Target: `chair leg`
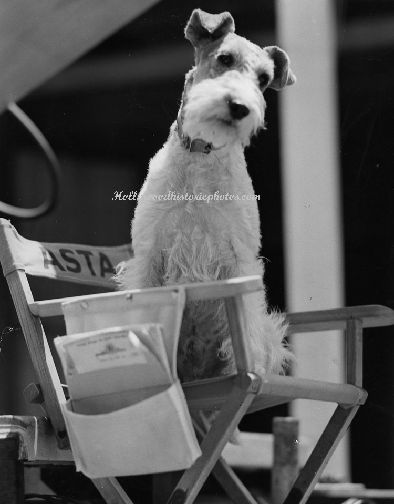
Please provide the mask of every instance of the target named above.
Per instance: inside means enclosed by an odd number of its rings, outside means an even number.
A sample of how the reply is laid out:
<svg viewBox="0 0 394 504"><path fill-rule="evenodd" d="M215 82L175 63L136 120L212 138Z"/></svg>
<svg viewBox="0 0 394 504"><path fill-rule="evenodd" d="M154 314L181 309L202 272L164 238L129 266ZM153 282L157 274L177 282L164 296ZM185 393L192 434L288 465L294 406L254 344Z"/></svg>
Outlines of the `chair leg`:
<svg viewBox="0 0 394 504"><path fill-rule="evenodd" d="M235 388L230 396L228 401L222 408L203 441L201 446L202 454L193 465L190 469L186 470L170 497L167 504L192 504L197 496L202 486L218 460L224 447L230 438L238 424L246 412L255 397L255 392L253 389L253 383L248 379Z"/></svg>
<svg viewBox="0 0 394 504"><path fill-rule="evenodd" d="M166 504L172 492L176 486L183 472L184 471L173 471L175 472L160 473L152 475L152 498L153 504Z"/></svg>
<svg viewBox="0 0 394 504"><path fill-rule="evenodd" d="M257 504L257 502L232 469L221 456L212 470L212 474L222 487L230 498L235 504ZM207 433L207 431L199 419L193 418L193 423L195 427L197 436L201 443Z"/></svg>
<svg viewBox="0 0 394 504"><path fill-rule="evenodd" d="M100 478L91 480L102 497L107 504L133 504L132 502L115 477L109 477L107 478Z"/></svg>
<svg viewBox="0 0 394 504"><path fill-rule="evenodd" d="M23 504L24 500L24 471L23 462L19 460L19 439L16 434L0 439L0 465L1 469L0 476L0 500L1 504Z"/></svg>
<svg viewBox="0 0 394 504"><path fill-rule="evenodd" d="M300 471L299 475L283 504L304 504L308 499L317 481L339 443L345 433L358 410L359 406L356 406L345 409L339 405L334 412L311 454L302 470Z"/></svg>
<svg viewBox="0 0 394 504"><path fill-rule="evenodd" d="M217 462L213 469L212 474L220 484L234 504L257 504L257 502L245 486L232 469L222 457Z"/></svg>

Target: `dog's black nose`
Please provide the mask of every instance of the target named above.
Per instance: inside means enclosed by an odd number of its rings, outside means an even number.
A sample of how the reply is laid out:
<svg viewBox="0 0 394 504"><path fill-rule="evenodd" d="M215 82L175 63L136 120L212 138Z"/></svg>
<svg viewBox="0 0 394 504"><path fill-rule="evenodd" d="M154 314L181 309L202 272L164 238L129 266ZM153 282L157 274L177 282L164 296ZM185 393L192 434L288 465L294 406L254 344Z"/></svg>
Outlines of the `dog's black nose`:
<svg viewBox="0 0 394 504"><path fill-rule="evenodd" d="M229 102L229 106L231 117L236 120L240 120L247 116L249 113L249 108L244 105L230 100Z"/></svg>

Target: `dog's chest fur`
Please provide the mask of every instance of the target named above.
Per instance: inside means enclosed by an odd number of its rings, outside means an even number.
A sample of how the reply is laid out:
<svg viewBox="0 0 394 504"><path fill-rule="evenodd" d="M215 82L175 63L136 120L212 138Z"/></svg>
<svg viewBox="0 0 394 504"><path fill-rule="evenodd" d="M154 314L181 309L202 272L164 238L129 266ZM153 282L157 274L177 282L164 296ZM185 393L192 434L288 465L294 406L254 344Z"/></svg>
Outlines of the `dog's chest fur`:
<svg viewBox="0 0 394 504"><path fill-rule="evenodd" d="M163 252L160 260L164 267L162 283L185 281L213 280L223 276L223 268L233 267L234 248L242 247L244 255L247 249L254 258L258 254L260 245L260 225L257 205L251 180L247 172L243 153L241 148L205 154L187 152L180 144L174 131L168 141L151 161L149 173L143 187L132 227L132 243L145 248L151 240L152 249ZM179 252L183 260L176 266L170 262L180 260ZM144 220L138 218L140 212L144 215ZM176 201L176 197L187 198ZM205 200L211 197L217 199ZM169 196L169 200L162 199Z"/></svg>

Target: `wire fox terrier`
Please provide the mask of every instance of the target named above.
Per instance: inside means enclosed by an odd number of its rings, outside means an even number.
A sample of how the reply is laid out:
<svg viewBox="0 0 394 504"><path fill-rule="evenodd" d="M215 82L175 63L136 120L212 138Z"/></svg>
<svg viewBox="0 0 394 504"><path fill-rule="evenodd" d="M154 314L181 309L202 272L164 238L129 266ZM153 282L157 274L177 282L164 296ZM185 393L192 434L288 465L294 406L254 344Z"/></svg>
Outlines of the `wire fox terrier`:
<svg viewBox="0 0 394 504"><path fill-rule="evenodd" d="M252 136L264 126L265 101L262 93L269 87L278 90L295 82L286 53L276 46L261 48L234 33L234 20L229 12L214 15L195 9L185 29L185 35L195 49L195 65L187 74L178 118L172 126L168 140L151 161L148 174L140 193L132 224L132 242L134 257L123 266L118 276L123 288L129 289L194 282L203 282L264 273L264 267L259 255L261 245L260 222L257 204L251 180L247 172L244 151ZM224 302L220 301L190 303L186 305L178 352L178 366L181 379L186 381L230 373L235 369ZM247 295L245 319L257 373L278 373L291 355L283 343L285 329L282 315L268 311L264 291Z"/></svg>

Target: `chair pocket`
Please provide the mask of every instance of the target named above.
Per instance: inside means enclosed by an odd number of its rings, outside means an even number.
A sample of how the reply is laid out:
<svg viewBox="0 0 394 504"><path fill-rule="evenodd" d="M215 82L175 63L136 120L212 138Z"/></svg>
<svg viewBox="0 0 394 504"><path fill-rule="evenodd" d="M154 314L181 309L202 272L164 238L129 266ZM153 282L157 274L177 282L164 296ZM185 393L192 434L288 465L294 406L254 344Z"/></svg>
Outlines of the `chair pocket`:
<svg viewBox="0 0 394 504"><path fill-rule="evenodd" d="M165 390L136 404L104 414L88 415L72 412L70 401L63 403L62 408L77 469L90 478L117 476L137 475L180 470L190 467L201 454L180 383L177 381Z"/></svg>

